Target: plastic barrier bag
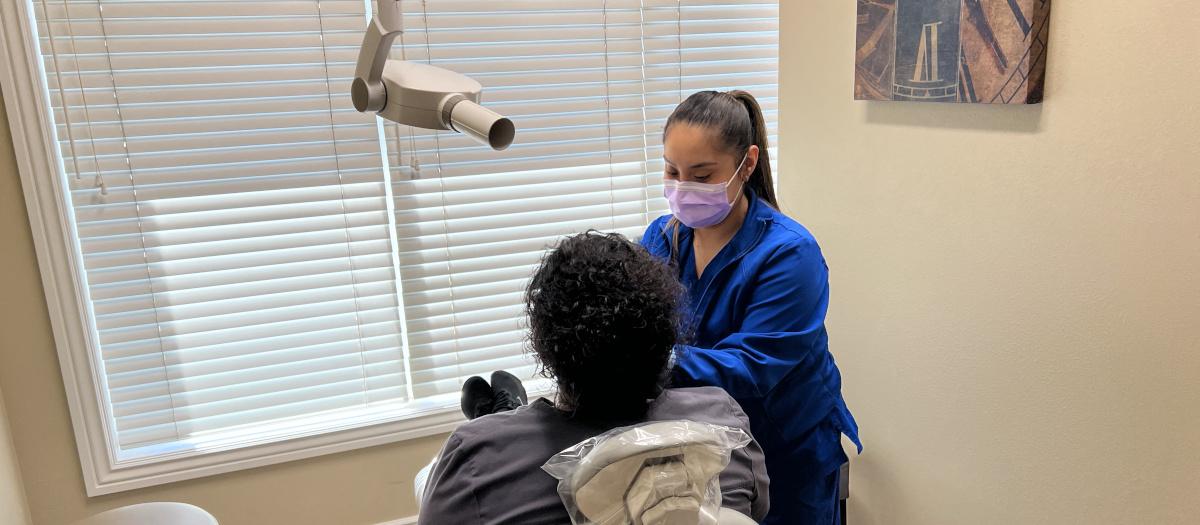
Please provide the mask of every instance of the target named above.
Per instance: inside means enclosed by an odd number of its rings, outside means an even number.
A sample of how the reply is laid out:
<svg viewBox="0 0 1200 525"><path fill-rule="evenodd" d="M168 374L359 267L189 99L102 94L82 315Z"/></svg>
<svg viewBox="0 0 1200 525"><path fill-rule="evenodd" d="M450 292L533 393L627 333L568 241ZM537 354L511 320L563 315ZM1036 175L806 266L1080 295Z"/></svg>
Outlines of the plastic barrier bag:
<svg viewBox="0 0 1200 525"><path fill-rule="evenodd" d="M719 475L729 463L732 451L746 446L752 439L741 429L691 421L679 420L652 422L614 429L579 443L551 457L541 468L559 480L558 491L575 525L674 525L715 525L722 501Z"/></svg>

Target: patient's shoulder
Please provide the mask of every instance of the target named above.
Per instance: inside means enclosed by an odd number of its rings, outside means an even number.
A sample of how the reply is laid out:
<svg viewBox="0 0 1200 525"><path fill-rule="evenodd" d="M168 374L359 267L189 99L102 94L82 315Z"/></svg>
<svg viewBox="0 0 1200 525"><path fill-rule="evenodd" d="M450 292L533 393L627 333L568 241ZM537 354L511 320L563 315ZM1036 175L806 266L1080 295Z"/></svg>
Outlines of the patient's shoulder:
<svg viewBox="0 0 1200 525"><path fill-rule="evenodd" d="M749 421L738 403L723 389L716 387L695 387L691 388L671 388L664 391L651 407L648 415L651 420L686 419L749 429Z"/></svg>
<svg viewBox="0 0 1200 525"><path fill-rule="evenodd" d="M728 401L736 403L723 388L710 386L674 388L666 388L656 401L655 405L666 404L702 404L713 403L724 404Z"/></svg>
<svg viewBox="0 0 1200 525"><path fill-rule="evenodd" d="M459 426L453 433L463 445L469 445L481 440L489 441L505 437L506 434L523 434L543 424L544 415L535 404L521 406L516 409L483 416L466 422Z"/></svg>

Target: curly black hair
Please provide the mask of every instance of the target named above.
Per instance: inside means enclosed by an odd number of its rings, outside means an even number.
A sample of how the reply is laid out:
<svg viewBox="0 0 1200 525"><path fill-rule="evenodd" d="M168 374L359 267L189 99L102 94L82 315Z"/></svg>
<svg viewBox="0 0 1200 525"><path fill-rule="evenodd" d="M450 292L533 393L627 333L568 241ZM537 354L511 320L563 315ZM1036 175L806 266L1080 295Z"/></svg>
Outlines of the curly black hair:
<svg viewBox="0 0 1200 525"><path fill-rule="evenodd" d="M663 388L669 356L680 335L681 322L680 305L683 289L666 264L655 258L640 246L620 235L588 231L565 239L544 258L526 290L526 310L530 325L530 346L541 366L543 375L557 382L559 407L582 417L605 419L630 419L643 416L649 403Z"/></svg>

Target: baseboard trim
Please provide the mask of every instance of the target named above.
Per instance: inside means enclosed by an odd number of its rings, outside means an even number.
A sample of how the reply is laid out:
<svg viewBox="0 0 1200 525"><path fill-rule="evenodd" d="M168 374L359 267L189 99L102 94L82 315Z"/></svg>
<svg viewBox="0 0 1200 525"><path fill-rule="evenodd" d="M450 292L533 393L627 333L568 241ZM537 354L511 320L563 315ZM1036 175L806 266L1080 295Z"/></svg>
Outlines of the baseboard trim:
<svg viewBox="0 0 1200 525"><path fill-rule="evenodd" d="M415 525L418 520L418 516L411 516L409 517L402 518L395 520L389 521L377 524L378 525Z"/></svg>

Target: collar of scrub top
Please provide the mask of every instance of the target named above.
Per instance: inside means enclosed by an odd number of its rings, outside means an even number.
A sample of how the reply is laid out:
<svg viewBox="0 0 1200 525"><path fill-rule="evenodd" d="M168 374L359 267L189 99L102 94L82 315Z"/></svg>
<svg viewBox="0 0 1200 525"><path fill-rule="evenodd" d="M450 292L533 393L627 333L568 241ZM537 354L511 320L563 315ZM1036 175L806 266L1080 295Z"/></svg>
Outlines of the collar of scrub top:
<svg viewBox="0 0 1200 525"><path fill-rule="evenodd" d="M735 254L735 258L739 258L756 245L767 223L773 221L773 209L754 194L747 194L749 203L746 218L733 237L720 252ZM688 245L684 241L690 241L694 230L678 221L665 221L662 232L668 243L668 247L672 246L673 229L677 226L679 230L679 246L683 247Z"/></svg>
<svg viewBox="0 0 1200 525"><path fill-rule="evenodd" d="M695 275L694 258L689 250L688 264L679 264L680 280L691 290L693 285L700 291L694 298L692 305L691 319L699 319L710 303L713 292L710 288L712 283L720 273L751 251L761 240L769 225L774 219L774 209L764 203L754 193L748 194L749 205L745 219L739 229L725 246L719 251L700 276ZM676 221L667 221L663 233L666 238L669 250L672 244L672 223L679 224L679 244L681 252L689 248L694 230ZM676 254L672 254L675 261L683 260Z"/></svg>

